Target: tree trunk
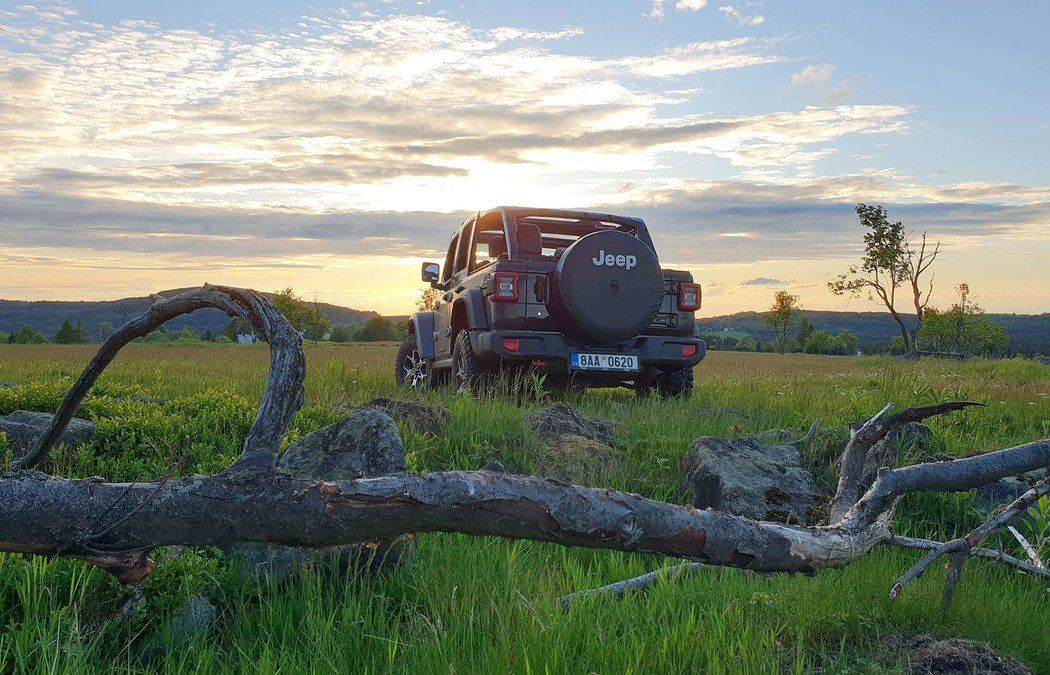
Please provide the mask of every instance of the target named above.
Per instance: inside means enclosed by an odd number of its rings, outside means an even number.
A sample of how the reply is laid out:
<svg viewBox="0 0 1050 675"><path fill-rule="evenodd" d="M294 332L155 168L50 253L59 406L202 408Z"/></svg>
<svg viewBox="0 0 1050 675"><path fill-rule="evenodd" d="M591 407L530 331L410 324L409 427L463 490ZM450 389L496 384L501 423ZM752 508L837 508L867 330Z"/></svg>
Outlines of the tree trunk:
<svg viewBox="0 0 1050 675"><path fill-rule="evenodd" d="M171 480L159 489L157 484L112 484L51 478L28 472L0 480L0 503L6 505L0 527L0 550L85 558L128 580L141 578L145 561L127 565L128 554L169 545L199 546L254 542L317 548L387 538L407 533L442 531L554 542L565 545L654 553L761 571L812 572L819 568L841 565L866 552L888 534L876 528L854 534L832 529L806 529L754 521L733 515L659 502L614 490L579 487L532 477L484 472L447 472L418 475L405 474L350 481L309 481L280 475L245 477L236 473Z"/></svg>

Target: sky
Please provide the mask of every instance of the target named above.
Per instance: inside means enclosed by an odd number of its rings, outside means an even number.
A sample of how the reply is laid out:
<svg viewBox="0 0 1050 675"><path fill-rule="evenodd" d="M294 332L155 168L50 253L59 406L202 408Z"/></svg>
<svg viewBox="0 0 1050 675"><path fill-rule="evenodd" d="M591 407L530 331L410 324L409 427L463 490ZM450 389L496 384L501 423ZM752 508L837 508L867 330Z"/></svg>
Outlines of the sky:
<svg viewBox="0 0 1050 675"><path fill-rule="evenodd" d="M1044 33L1050 19L1048 3L665 0L486 2L400 1L302 4L272 0L160 3L114 0L88 3L0 4L0 297L11 299L113 299L209 282L271 291L291 285L302 297L395 315L409 312L420 293L419 262L440 259L454 230L470 213L504 204L599 210L645 218L664 266L689 270L705 289L702 317L769 308L775 290L788 289L807 309L876 310L876 303L833 296L825 285L859 259L863 244L856 203L881 204L912 232L941 242L931 305L949 306L961 281L989 312L1050 312L1050 49Z"/></svg>

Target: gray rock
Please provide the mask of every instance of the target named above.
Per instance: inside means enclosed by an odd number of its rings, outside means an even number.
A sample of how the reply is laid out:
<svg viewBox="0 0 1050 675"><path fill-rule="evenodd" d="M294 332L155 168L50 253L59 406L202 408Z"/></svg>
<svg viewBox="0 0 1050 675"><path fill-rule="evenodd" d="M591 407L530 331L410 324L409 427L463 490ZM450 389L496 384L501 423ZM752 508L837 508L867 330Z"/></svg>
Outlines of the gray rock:
<svg viewBox="0 0 1050 675"><path fill-rule="evenodd" d="M1036 362L1040 364L1050 366L1050 356L1040 354L1035 355L1031 358Z"/></svg>
<svg viewBox="0 0 1050 675"><path fill-rule="evenodd" d="M403 471L405 453L399 430L389 415L374 409L361 409L340 421L309 434L285 450L278 459L278 469L302 478L345 480L381 475Z"/></svg>
<svg viewBox="0 0 1050 675"><path fill-rule="evenodd" d="M578 413L570 406L561 401L550 406L534 412L524 417L524 424L544 443L558 444L560 437L568 435L587 438L611 447L619 447L623 443L612 433L619 424L599 418L585 416Z"/></svg>
<svg viewBox="0 0 1050 675"><path fill-rule="evenodd" d="M278 469L301 478L337 480L349 480L404 471L405 452L398 428L387 414L372 408L358 410L341 421L309 434L288 448L278 459ZM409 563L414 549L414 538L406 536L374 543L313 549L260 544L242 544L231 547L230 554L237 557L241 572L257 577L284 578L308 565L319 564L335 564L340 570L366 573Z"/></svg>
<svg viewBox="0 0 1050 675"><path fill-rule="evenodd" d="M6 416L0 416L0 431L6 434L7 442L15 457L22 456L32 448L37 439L49 429L53 419L54 414L25 411L16 411ZM89 421L78 418L72 418L60 438L60 442L69 446L73 446L90 441L97 428Z"/></svg>
<svg viewBox="0 0 1050 675"><path fill-rule="evenodd" d="M998 508L1009 504L1031 489L1034 484L1042 478L1045 473L1041 470L1018 477L1008 477L980 487L976 488L976 503L979 509L984 512L990 512ZM1024 514L1020 514L1015 520L1024 519Z"/></svg>
<svg viewBox="0 0 1050 675"><path fill-rule="evenodd" d="M560 434L556 438L543 441L535 451L535 475L570 484L600 486L608 485L615 474L623 470L625 451L587 437L573 434Z"/></svg>
<svg viewBox="0 0 1050 675"><path fill-rule="evenodd" d="M362 405L358 409L374 408L382 411L389 415L394 421L414 427L420 432L436 436L440 434L448 423L451 413L445 408L434 404L412 401L396 400L384 397L375 397Z"/></svg>
<svg viewBox="0 0 1050 675"><path fill-rule="evenodd" d="M816 491L812 475L802 467L798 451L791 445L767 445L755 437L749 436L733 440L708 437L697 438L690 446L683 463L685 476L683 487L691 496L693 505L757 519L805 523L810 521Z"/></svg>
<svg viewBox="0 0 1050 675"><path fill-rule="evenodd" d="M17 383L9 381L0 381L0 389L11 389L16 388L19 386Z"/></svg>
<svg viewBox="0 0 1050 675"><path fill-rule="evenodd" d="M210 603L206 597L200 594L196 594L187 600L177 611L170 621L168 628L169 636L173 644L180 643L186 639L207 631L214 621L217 611L215 606Z"/></svg>
<svg viewBox="0 0 1050 675"><path fill-rule="evenodd" d="M156 661L162 659L165 653L173 650L186 648L188 642L199 636L206 634L214 623L217 613L216 607L210 603L206 597L200 594L196 594L188 599L177 609L167 623L161 626L143 646L140 655L145 661ZM128 604L137 601L134 597Z"/></svg>

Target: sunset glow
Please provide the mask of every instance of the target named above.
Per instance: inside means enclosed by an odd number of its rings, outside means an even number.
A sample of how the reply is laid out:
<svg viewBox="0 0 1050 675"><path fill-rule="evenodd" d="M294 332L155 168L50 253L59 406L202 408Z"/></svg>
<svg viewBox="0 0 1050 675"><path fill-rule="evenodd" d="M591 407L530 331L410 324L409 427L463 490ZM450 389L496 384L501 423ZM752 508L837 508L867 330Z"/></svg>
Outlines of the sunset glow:
<svg viewBox="0 0 1050 675"><path fill-rule="evenodd" d="M419 261L440 258L452 231L469 212L504 204L596 209L646 219L665 264L687 269L704 285L704 316L767 308L774 289L787 288L809 309L877 309L830 295L825 284L859 257L862 241L853 206L858 202L884 204L891 218L943 242L933 304L949 304L953 285L965 280L988 311L1050 312L1050 208L1045 40L1035 33L1049 16L1042 4L1011 8L930 6L749 2L732 5L638 1L610 3L531 3L530 9L441 2L322 4L241 3L162 9L131 2L1 6L0 15L0 297L11 299L110 299L209 282L272 290L292 285L304 298L405 315L420 293ZM925 26L921 45L907 26Z"/></svg>

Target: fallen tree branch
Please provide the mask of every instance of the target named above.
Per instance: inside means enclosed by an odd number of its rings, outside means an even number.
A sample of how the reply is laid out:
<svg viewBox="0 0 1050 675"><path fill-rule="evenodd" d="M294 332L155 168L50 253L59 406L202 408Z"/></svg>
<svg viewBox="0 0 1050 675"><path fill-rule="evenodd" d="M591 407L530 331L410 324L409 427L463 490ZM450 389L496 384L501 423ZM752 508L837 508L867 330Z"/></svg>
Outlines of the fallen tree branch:
<svg viewBox="0 0 1050 675"><path fill-rule="evenodd" d="M559 597L556 602L563 608L567 608L577 601L592 597L607 597L619 599L629 592L646 590L665 578L694 573L711 566L705 563L697 562L678 564L668 568L661 568L636 577L616 582L603 586L585 590Z"/></svg>
<svg viewBox="0 0 1050 675"><path fill-rule="evenodd" d="M1050 578L1050 569L1036 566L1028 562L996 550L985 548L974 548L968 553L972 556L983 558L995 561L1029 574ZM882 543L886 545L928 551L932 551L942 546L944 542L894 535Z"/></svg>
<svg viewBox="0 0 1050 675"><path fill-rule="evenodd" d="M94 546L113 530L126 522L148 504L150 500L156 497L171 478L184 465L188 458L190 450L190 440L188 435L185 440L185 446L182 457L178 460L170 463L164 477L160 480L148 499L142 502L118 520L99 532L88 535L85 540ZM127 495L128 489L114 503L114 505ZM108 508L106 513L110 512L112 508ZM106 514L103 514L100 519L104 518ZM135 484L130 484L129 489Z"/></svg>
<svg viewBox="0 0 1050 675"><path fill-rule="evenodd" d="M566 607L579 600L595 596L619 599L631 591L642 591L648 589L667 576L697 572L712 565L706 563L693 562L660 569L632 578L562 596L557 601L561 606ZM995 561L1033 575L1050 578L1050 571L1040 564L1033 564L1001 552L985 548L977 548L970 551L969 555ZM894 535L879 543L883 545L928 551L943 546L942 542Z"/></svg>
<svg viewBox="0 0 1050 675"><path fill-rule="evenodd" d="M891 514L896 501L905 494L916 492L945 492L964 491L991 483L1005 477L1023 474L1050 466L1050 438L1012 448L954 460L913 465L895 469L881 469L874 483L863 496L837 524L848 530L861 529Z"/></svg>
<svg viewBox="0 0 1050 675"><path fill-rule="evenodd" d="M165 483L117 484L55 478L30 472L0 479L0 550L51 555L93 556L117 570L124 563L103 561L100 555L179 544L199 546L254 542L316 548L387 538L410 532L452 532L554 542L565 545L653 553L763 572L814 572L824 568L844 566L890 538L887 519L826 527L796 527L660 502L613 490L580 487L532 477L483 471L395 475L349 481L317 482L275 474L246 477L234 474L189 477ZM85 540L83 523L94 522L104 512L120 526L111 528L104 547ZM1032 445L1042 449L1041 464L1050 461L1050 441ZM1029 445L1001 452L1031 455ZM908 467L919 470L944 464Z"/></svg>
<svg viewBox="0 0 1050 675"><path fill-rule="evenodd" d="M241 456L231 470L246 470L257 468L272 471L276 464L276 453L294 414L302 404L305 363L301 337L279 311L264 297L252 290L206 285L200 288L169 298L158 297L146 313L126 323L107 339L61 403L47 432L41 436L31 450L13 463L13 470L28 469L38 465L57 442L91 388L122 347L136 338L145 336L173 318L203 308L217 308L232 316L244 318L271 347L271 364L264 395L255 420L246 439Z"/></svg>
<svg viewBox="0 0 1050 675"><path fill-rule="evenodd" d="M964 537L949 541L934 549L902 576L890 590L890 598L895 600L910 582L920 577L933 562L946 555L952 556L950 572L957 577L961 572L962 563L967 555L987 536L1025 510L1043 496L1050 493L1050 476L1040 481L1030 490L1022 495L999 513L976 528ZM951 574L945 596L946 605L951 603L951 596L947 589L953 588L957 578L953 582Z"/></svg>
<svg viewBox="0 0 1050 675"><path fill-rule="evenodd" d="M947 610L953 602L955 590L962 577L963 567L968 557L968 551L958 551L948 555L947 577L942 596L941 607Z"/></svg>
<svg viewBox="0 0 1050 675"><path fill-rule="evenodd" d="M1046 568L1038 553L1032 545L1016 528L1011 525L1007 525L1006 528L1022 547L1032 564L1040 568Z"/></svg>
<svg viewBox="0 0 1050 675"><path fill-rule="evenodd" d="M198 546L253 542L315 548L388 538L411 532L455 532L554 542L567 545L652 553L762 571L806 572L844 565L871 549L884 535L876 528L853 533L831 528L800 528L661 502L614 490L579 487L533 477L481 471L394 475L349 481L317 482L276 474L251 477L221 474L133 485L62 479L29 472L0 479L0 550L51 555L100 555L100 549L117 553L126 549L148 549L176 544ZM104 546L86 540L83 525L107 510L116 527L111 527ZM45 518L49 527L38 526Z"/></svg>
<svg viewBox="0 0 1050 675"><path fill-rule="evenodd" d="M983 402L955 401L920 407L910 408L884 419L882 417L892 409L893 403L888 404L878 413L859 428L851 431L849 441L842 455L838 486L830 507L830 522L834 523L842 519L854 505L863 492L862 480L864 463L872 447L897 428L909 423L921 421L927 418L963 409L970 406L984 406Z"/></svg>

